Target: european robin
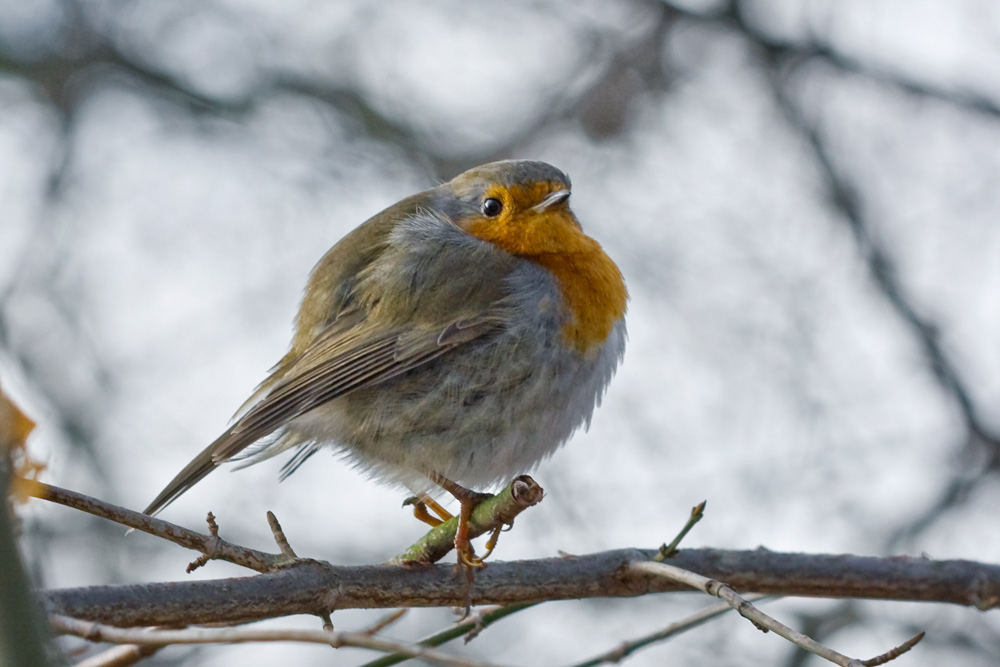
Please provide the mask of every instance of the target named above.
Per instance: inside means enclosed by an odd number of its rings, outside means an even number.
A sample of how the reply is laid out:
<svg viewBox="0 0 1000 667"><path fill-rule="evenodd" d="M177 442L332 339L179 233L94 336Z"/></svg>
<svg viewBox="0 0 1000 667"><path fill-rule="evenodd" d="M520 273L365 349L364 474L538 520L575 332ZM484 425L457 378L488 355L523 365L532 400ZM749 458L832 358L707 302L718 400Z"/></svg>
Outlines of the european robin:
<svg viewBox="0 0 1000 667"><path fill-rule="evenodd" d="M375 478L405 486L423 497L437 485L456 495L462 507L456 544L461 562L473 558L466 534L469 513L483 495L472 490L501 483L529 470L563 444L579 426L588 423L624 353L627 290L618 267L595 240L586 235L569 206L570 180L563 172L544 162L514 160L491 163L469 170L449 182L404 199L366 221L331 248L310 273L291 346L224 433L193 459L144 510L154 515L221 464L241 454L252 463L292 448L298 449L281 471L287 477L323 445L331 445Z"/></svg>

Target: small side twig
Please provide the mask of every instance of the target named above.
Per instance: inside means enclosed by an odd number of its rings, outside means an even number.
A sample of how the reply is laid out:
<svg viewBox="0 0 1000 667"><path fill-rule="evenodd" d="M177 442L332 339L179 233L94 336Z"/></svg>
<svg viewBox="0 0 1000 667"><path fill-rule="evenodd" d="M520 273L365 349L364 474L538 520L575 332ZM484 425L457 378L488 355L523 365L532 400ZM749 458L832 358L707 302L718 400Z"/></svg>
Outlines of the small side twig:
<svg viewBox="0 0 1000 667"><path fill-rule="evenodd" d="M268 523L275 541L283 556L289 559L296 559L297 555L290 545L283 531L281 526L273 512L269 511L266 514Z"/></svg>
<svg viewBox="0 0 1000 667"><path fill-rule="evenodd" d="M290 642L328 644L336 648L353 647L392 653L398 653L448 667L497 667L499 666L449 655L423 646L372 637L366 633L350 633L313 630L265 629L243 627L227 628L191 628L180 630L140 629L125 629L76 619L59 615L49 615L50 626L57 632L77 636L91 641L152 646L187 644L267 642Z"/></svg>
<svg viewBox="0 0 1000 667"><path fill-rule="evenodd" d="M684 526L681 530L669 544L665 544L661 546L657 554L651 559L655 562L662 562L675 554L680 543L688 533L704 516L704 510L707 504L707 500L692 508L689 518Z"/></svg>
<svg viewBox="0 0 1000 667"><path fill-rule="evenodd" d="M866 667L876 667L892 660L907 652L911 649L924 638L925 632L921 632L916 635L902 644L878 656L862 661Z"/></svg>
<svg viewBox="0 0 1000 667"><path fill-rule="evenodd" d="M209 529L209 537L217 541L219 539L219 527L212 512L208 512L206 519ZM207 553L203 553L187 566L186 571L189 574L195 570L207 564L211 559Z"/></svg>
<svg viewBox="0 0 1000 667"><path fill-rule="evenodd" d="M276 567L281 566L281 567L293 565L299 560L297 555L291 546L275 514L271 511L267 511L266 515L267 521L273 537L281 553ZM334 628L330 611L325 610L315 613L323 622L322 628L325 632L333 632Z"/></svg>
<svg viewBox="0 0 1000 667"><path fill-rule="evenodd" d="M851 658L823 645L785 625L761 611L722 582L667 564L651 562L642 562L630 565L631 570L671 579L724 600L739 613L764 632L772 631L786 639L799 647L842 667L867 667L865 661ZM877 658L891 655L897 648ZM886 659L891 659L903 651Z"/></svg>

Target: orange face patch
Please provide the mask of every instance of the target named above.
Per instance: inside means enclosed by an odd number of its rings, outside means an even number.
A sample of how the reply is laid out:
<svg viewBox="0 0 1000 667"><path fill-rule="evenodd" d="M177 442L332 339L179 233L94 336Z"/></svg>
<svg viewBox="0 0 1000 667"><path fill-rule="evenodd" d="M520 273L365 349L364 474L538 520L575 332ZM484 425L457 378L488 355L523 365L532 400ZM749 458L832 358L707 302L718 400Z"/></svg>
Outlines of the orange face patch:
<svg viewBox="0 0 1000 667"><path fill-rule="evenodd" d="M484 214L463 222L463 227L467 232L518 256L532 256L542 253L564 250L575 242L575 237L583 235L579 224L565 203L552 206L542 212L534 209L550 194L566 188L565 184L554 182L538 182L511 186L492 185L486 189L482 200L495 199L502 203L502 209L498 216L488 217Z"/></svg>
<svg viewBox="0 0 1000 667"><path fill-rule="evenodd" d="M549 195L566 187L562 183L539 182L509 187L494 184L485 191L484 199L495 198L503 204L501 212L494 217L479 216L464 222L463 227L466 231L511 253L534 261L554 274L571 316L563 331L566 341L581 353L587 353L605 341L616 321L625 314L627 291L619 269L596 241L585 234L566 203L559 203L540 212L534 208Z"/></svg>

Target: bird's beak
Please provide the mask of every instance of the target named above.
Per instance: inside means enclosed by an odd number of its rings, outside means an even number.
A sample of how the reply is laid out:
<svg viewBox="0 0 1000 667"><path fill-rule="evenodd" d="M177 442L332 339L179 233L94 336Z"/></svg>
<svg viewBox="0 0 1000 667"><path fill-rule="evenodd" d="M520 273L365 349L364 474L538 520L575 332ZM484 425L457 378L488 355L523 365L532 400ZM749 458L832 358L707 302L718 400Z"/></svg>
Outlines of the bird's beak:
<svg viewBox="0 0 1000 667"><path fill-rule="evenodd" d="M552 193L547 196L538 204L534 206L531 210L536 213L541 213L567 200L571 193L569 189L563 189Z"/></svg>

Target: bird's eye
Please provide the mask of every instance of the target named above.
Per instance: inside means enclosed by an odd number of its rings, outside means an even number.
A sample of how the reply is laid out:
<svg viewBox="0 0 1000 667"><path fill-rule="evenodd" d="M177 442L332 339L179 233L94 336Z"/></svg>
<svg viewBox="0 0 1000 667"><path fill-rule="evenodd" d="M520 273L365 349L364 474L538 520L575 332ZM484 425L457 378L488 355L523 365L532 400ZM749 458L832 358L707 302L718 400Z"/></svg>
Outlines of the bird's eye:
<svg viewBox="0 0 1000 667"><path fill-rule="evenodd" d="M482 212L487 217L496 217L503 211L503 204L498 198L487 198L482 205Z"/></svg>

